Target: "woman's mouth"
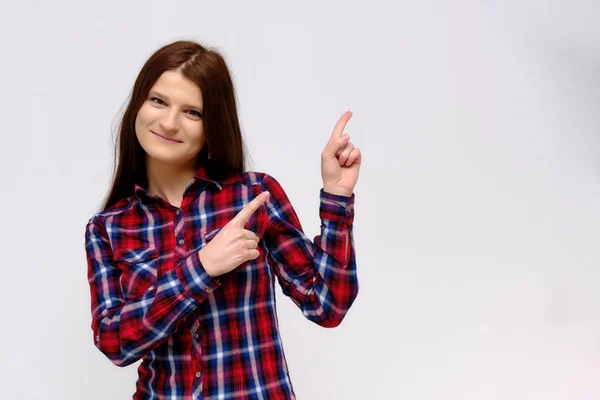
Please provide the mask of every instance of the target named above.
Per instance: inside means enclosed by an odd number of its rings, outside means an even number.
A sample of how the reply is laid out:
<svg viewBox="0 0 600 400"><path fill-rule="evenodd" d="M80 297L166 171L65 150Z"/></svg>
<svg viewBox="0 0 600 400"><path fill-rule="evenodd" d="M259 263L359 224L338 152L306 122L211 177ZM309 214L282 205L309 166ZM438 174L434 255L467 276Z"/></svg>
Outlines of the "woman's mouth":
<svg viewBox="0 0 600 400"><path fill-rule="evenodd" d="M150 131L160 139L164 141L170 142L173 143L182 143L182 142L177 140L168 138L157 133L153 131Z"/></svg>

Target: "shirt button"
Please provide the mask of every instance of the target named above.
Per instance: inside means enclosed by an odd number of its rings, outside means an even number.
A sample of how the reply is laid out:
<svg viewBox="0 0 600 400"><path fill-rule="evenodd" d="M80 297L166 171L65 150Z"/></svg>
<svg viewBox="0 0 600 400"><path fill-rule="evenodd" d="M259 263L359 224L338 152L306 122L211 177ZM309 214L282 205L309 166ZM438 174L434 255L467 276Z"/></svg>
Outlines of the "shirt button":
<svg viewBox="0 0 600 400"><path fill-rule="evenodd" d="M178 243L181 245L185 244L184 243L184 239L180 239Z"/></svg>
<svg viewBox="0 0 600 400"><path fill-rule="evenodd" d="M176 211L176 215L180 215L181 212L180 209L177 209Z"/></svg>
<svg viewBox="0 0 600 400"><path fill-rule="evenodd" d="M198 333L194 333L193 336L196 340L197 339L199 338L199 334Z"/></svg>
<svg viewBox="0 0 600 400"><path fill-rule="evenodd" d="M195 376L197 377L195 378L200 378L201 377L201 373L200 372L196 372Z"/></svg>
<svg viewBox="0 0 600 400"><path fill-rule="evenodd" d="M100 336L98 334L95 339L97 340L95 341L99 341L100 340Z"/></svg>

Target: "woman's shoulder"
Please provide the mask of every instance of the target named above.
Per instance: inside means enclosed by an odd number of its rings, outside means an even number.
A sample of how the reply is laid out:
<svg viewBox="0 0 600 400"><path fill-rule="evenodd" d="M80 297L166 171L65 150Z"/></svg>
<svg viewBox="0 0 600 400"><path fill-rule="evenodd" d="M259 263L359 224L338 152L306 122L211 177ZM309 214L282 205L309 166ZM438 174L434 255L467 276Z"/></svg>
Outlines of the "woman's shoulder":
<svg viewBox="0 0 600 400"><path fill-rule="evenodd" d="M281 186L278 180L270 174L265 172L259 171L246 171L239 175L240 179L239 180L244 184L248 186L259 185L265 190L282 190Z"/></svg>
<svg viewBox="0 0 600 400"><path fill-rule="evenodd" d="M102 210L98 211L91 216L88 221L88 225L89 225L95 222L99 222L103 223L107 219L113 217L118 216L124 213L131 208L132 202L131 196L118 201L114 204Z"/></svg>

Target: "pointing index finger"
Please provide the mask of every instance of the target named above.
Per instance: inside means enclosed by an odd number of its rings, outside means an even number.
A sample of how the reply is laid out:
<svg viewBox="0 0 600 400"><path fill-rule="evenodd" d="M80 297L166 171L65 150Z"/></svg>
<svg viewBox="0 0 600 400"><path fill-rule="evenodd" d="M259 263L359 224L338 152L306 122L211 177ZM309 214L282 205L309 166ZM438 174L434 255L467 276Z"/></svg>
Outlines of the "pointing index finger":
<svg viewBox="0 0 600 400"><path fill-rule="evenodd" d="M271 194L268 191L262 192L251 201L247 204L244 207L231 221L237 223L242 226L249 220L251 216L260 206L266 202L270 195Z"/></svg>
<svg viewBox="0 0 600 400"><path fill-rule="evenodd" d="M338 138L342 135L346 125L352 116L354 114L350 111L346 111L340 118L336 124L332 134L332 139L334 139Z"/></svg>

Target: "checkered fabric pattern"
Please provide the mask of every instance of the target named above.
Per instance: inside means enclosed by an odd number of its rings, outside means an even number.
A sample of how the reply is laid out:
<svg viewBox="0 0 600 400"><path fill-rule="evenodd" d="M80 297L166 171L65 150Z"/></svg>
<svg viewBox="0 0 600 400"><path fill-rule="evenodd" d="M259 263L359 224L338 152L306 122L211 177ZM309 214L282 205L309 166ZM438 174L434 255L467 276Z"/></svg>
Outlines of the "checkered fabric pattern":
<svg viewBox="0 0 600 400"><path fill-rule="evenodd" d="M298 306L306 318L324 327L334 327L340 324L357 296L358 286L352 230L354 214L354 197L339 196L320 191L321 232L311 241L304 233L296 213L280 184L270 175L257 172L246 172L221 180L212 180L201 166L186 189L181 207L175 207L136 184L134 194L92 217L86 226L85 239L91 300L93 338L96 347L118 366L126 366L141 359L134 399L295 399L285 357L276 314L275 281L280 284L283 292ZM246 227L258 235L260 256L217 278L211 277L202 266L197 254L244 206L261 192L268 190L271 194L270 199L252 215Z"/></svg>

